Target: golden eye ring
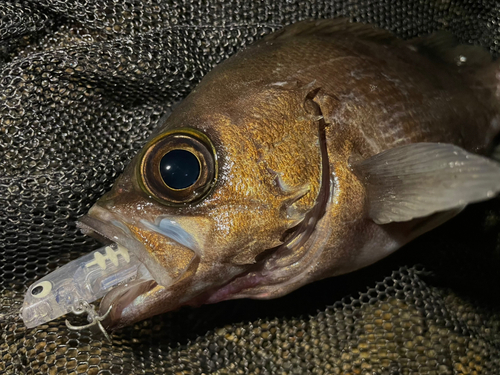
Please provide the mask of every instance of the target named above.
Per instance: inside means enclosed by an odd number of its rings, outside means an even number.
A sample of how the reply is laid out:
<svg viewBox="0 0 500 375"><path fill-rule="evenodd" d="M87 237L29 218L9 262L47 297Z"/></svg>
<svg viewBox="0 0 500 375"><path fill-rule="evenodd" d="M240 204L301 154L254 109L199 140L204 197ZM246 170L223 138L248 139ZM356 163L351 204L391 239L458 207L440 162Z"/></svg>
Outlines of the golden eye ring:
<svg viewBox="0 0 500 375"><path fill-rule="evenodd" d="M180 206L190 203L195 203L206 197L213 188L217 179L217 156L215 148L209 138L204 134L197 130L189 128L178 128L165 132L148 143L141 154L138 168L139 184L144 191L162 203L171 206Z"/></svg>

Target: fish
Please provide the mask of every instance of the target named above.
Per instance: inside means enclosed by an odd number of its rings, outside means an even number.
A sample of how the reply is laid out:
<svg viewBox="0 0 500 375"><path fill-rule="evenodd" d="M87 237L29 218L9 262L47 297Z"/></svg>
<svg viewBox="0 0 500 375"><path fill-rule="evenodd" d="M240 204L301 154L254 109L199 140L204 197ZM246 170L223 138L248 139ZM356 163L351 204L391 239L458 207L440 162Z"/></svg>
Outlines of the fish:
<svg viewBox="0 0 500 375"><path fill-rule="evenodd" d="M82 232L103 239L104 247L73 261L29 286L21 314L27 327L33 327L70 312L78 312L79 305L100 299L99 316L107 330L115 330L139 321L186 305L193 306L240 298L267 299L283 296L306 284L364 268L393 253L408 242L457 215L466 205L495 197L500 191L500 164L489 157L500 129L500 67L482 47L457 44L449 33L443 32L406 41L374 26L337 19L299 22L272 33L219 64L202 81L158 126L112 187L78 222Z"/></svg>

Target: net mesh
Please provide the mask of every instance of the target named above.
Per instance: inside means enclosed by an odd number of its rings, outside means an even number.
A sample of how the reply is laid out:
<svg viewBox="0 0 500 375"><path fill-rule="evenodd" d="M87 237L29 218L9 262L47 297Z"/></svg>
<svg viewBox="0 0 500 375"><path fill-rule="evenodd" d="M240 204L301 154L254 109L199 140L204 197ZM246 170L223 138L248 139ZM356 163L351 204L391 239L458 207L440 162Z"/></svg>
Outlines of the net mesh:
<svg viewBox="0 0 500 375"><path fill-rule="evenodd" d="M116 332L110 344L97 332L67 330L63 318L28 331L18 316L25 290L34 280L100 245L78 232L74 223L110 186L165 113L200 81L215 65L238 50L283 25L310 18L349 17L354 20L375 23L406 39L445 28L453 32L460 42L484 45L496 56L500 51L500 6L496 1L420 0L298 1L127 0L8 0L0 4L0 374L192 374L200 373L241 374L500 374L500 203L498 199L468 208L455 219L423 237L378 264L352 274L318 282L275 301L233 301L165 314ZM73 324L86 323L84 318L73 317Z"/></svg>

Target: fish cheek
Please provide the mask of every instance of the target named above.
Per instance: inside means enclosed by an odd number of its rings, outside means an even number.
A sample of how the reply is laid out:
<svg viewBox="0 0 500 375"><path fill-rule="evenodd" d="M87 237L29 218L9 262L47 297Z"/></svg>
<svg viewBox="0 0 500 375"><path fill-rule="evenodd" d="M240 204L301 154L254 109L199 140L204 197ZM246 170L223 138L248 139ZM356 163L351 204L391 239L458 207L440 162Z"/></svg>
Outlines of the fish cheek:
<svg viewBox="0 0 500 375"><path fill-rule="evenodd" d="M245 205L227 204L212 208L210 214L213 225L207 245L204 252L203 261L215 264L250 265L255 263L258 255L268 249L279 245L281 234L286 229L286 225L275 218L276 210L265 205L253 205L251 201Z"/></svg>
<svg viewBox="0 0 500 375"><path fill-rule="evenodd" d="M275 90L255 98L245 108L251 108L233 119L221 117L216 122L218 138L215 146L219 151L221 170L219 184L204 206L214 223L213 230L212 251L218 254L219 261L238 265L253 264L260 254L281 244L281 240L288 230L298 223L313 206L320 187L321 160L317 122L309 115L303 107L304 98L298 94Z"/></svg>

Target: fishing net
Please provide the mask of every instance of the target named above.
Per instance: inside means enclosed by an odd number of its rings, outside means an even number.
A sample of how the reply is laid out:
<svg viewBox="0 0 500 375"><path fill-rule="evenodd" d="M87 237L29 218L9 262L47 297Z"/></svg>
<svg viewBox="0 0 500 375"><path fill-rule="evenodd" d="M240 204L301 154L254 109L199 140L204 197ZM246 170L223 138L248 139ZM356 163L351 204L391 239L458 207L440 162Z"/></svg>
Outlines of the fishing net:
<svg viewBox="0 0 500 375"><path fill-rule="evenodd" d="M337 1L265 0L261 1L207 0L7 0L0 4L0 374L304 374L500 374L500 203L498 199L470 207L452 221L412 243L380 263L355 273L311 284L283 298L270 301L231 301L194 309L188 308L159 316L114 333L110 344L98 332L68 330L62 318L33 329L26 329L17 315L26 289L36 279L100 245L78 232L74 222L106 191L164 114L183 97L219 62L268 33L290 23L309 18L349 17L353 20L374 23L406 39L444 28L453 32L460 42L483 45L496 55L500 52L500 5L494 1L463 0L359 0ZM71 317L72 324L86 324L85 318Z"/></svg>

